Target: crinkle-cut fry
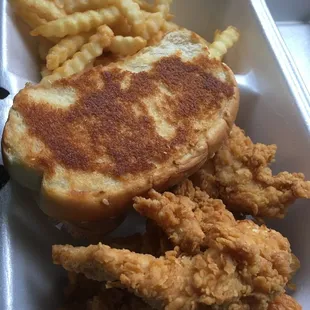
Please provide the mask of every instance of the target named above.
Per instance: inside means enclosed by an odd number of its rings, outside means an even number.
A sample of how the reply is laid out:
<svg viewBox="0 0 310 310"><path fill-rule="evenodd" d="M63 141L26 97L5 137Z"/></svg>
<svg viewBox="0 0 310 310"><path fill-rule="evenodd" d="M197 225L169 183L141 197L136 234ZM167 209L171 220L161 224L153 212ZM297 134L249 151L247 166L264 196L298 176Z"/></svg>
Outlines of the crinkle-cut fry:
<svg viewBox="0 0 310 310"><path fill-rule="evenodd" d="M45 37L50 37L54 36L59 37L63 37L67 35L75 35L81 32L87 32L103 24L110 25L114 23L118 20L120 16L120 12L118 8L113 6L96 11L92 10L81 13L78 12L60 19L53 21L49 22L46 24L36 28L30 34L34 36L41 35Z"/></svg>
<svg viewBox="0 0 310 310"><path fill-rule="evenodd" d="M36 14L35 13L24 10L16 10L16 14L32 29L33 29L46 23L47 21Z"/></svg>
<svg viewBox="0 0 310 310"><path fill-rule="evenodd" d="M25 23L29 25L31 29L33 29L37 27L46 23L48 21L45 19L40 17L37 13L30 11L28 7L27 8L22 0L11 1L12 7L14 11Z"/></svg>
<svg viewBox="0 0 310 310"><path fill-rule="evenodd" d="M221 60L223 56L227 53L227 50L233 46L238 40L240 36L239 32L238 31L235 27L229 26L227 29L222 32L216 31L213 43L210 45L209 49L210 53L210 57L216 59Z"/></svg>
<svg viewBox="0 0 310 310"><path fill-rule="evenodd" d="M53 2L45 0L23 0L18 2L22 5L23 9L36 14L40 17L45 19L49 21L55 20L63 17L66 16L65 12L54 4Z"/></svg>
<svg viewBox="0 0 310 310"><path fill-rule="evenodd" d="M111 40L113 36L113 32L107 25L103 25L98 28L97 33L90 37L89 42L82 46L81 51L76 53L71 59L66 61L62 66L54 70L52 74L42 79L41 83L48 85L54 81L58 79L72 75L76 73L80 72L86 68L88 64L95 60L98 56L102 54L103 48L111 44Z"/></svg>
<svg viewBox="0 0 310 310"><path fill-rule="evenodd" d="M63 0L64 4L64 9L66 13L71 14L77 12L83 12L89 10L101 9L107 5L113 4L114 0Z"/></svg>
<svg viewBox="0 0 310 310"><path fill-rule="evenodd" d="M53 43L45 38L41 37L40 36L39 41L38 50L40 59L45 61L49 51L52 48L53 44Z"/></svg>
<svg viewBox="0 0 310 310"><path fill-rule="evenodd" d="M48 70L46 66L44 65L42 65L40 73L41 73L42 78L43 78L50 75L52 72L53 71Z"/></svg>
<svg viewBox="0 0 310 310"><path fill-rule="evenodd" d="M104 7L108 5L114 5L119 8L119 9L132 25L140 25L143 23L144 19L143 13L140 9L139 5L132 0L64 0L64 8L67 13L80 12L86 10L90 10L99 9Z"/></svg>
<svg viewBox="0 0 310 310"><path fill-rule="evenodd" d="M64 38L57 44L49 50L49 51L46 57L47 64L47 68L50 70L54 70L57 68L78 51L84 44L88 42L88 40L93 33L92 32L88 32L86 33L82 33L78 35L72 36L68 36Z"/></svg>
<svg viewBox="0 0 310 310"><path fill-rule="evenodd" d="M131 20L131 21L136 22L138 21L134 21L134 19L137 15L136 14L139 8L135 4L136 1L130 0L63 0L64 2L64 9L66 13L71 14L77 12L83 12L89 10L94 10L103 8L109 5L114 5L120 8L123 14L127 16L127 14L129 14L133 16Z"/></svg>
<svg viewBox="0 0 310 310"><path fill-rule="evenodd" d="M148 12L153 13L157 12L156 11L156 9L155 5L151 4L144 0L134 0L134 2L138 4L140 8L141 9Z"/></svg>
<svg viewBox="0 0 310 310"><path fill-rule="evenodd" d="M115 5L119 8L121 12L127 19L130 24L132 24L134 29L136 33L140 32L143 28L142 27L145 21L145 17L142 10L140 9L139 5L132 0L115 0Z"/></svg>
<svg viewBox="0 0 310 310"><path fill-rule="evenodd" d="M112 53L119 54L125 56L134 54L146 46L146 40L141 37L136 37L126 36L128 37L120 36L115 36L112 40L109 48Z"/></svg>
<svg viewBox="0 0 310 310"><path fill-rule="evenodd" d="M165 21L165 19L162 13L160 12L156 12L158 13L154 13L148 14L144 23L136 32L136 34L143 37L144 39L149 40L151 39L153 35L154 35L160 31Z"/></svg>
<svg viewBox="0 0 310 310"><path fill-rule="evenodd" d="M143 13L140 9L139 5L132 0L74 0L64 0L64 7L66 12L71 13L84 10L91 9L91 10L98 9L104 7L108 5L115 5L121 12L131 25L132 24L136 29L141 28L145 19Z"/></svg>

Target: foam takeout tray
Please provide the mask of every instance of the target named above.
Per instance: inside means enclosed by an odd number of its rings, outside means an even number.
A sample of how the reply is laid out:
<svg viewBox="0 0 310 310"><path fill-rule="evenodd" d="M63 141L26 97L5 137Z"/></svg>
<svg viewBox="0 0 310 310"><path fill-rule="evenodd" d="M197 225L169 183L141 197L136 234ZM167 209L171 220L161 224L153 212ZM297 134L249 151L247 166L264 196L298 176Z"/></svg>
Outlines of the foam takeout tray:
<svg viewBox="0 0 310 310"><path fill-rule="evenodd" d="M310 59L309 55L310 49L310 2L307 0L266 0L269 9L274 19L282 37L293 59L310 95Z"/></svg>
<svg viewBox="0 0 310 310"><path fill-rule="evenodd" d="M237 122L255 142L276 143L278 147L276 162L273 166L275 172L282 170L303 172L310 180L310 113L308 92L272 17L264 0L222 0L218 1L206 0L175 0L173 8L178 23L211 40L216 29L223 29L229 25L235 25L241 32L241 40L229 53L226 60L236 74L241 93L241 104ZM19 309L28 310L44 309L53 310L61 305L62 292L66 275L59 266L53 266L51 258L51 244L71 242L70 238L55 227L36 205L30 193L10 180L0 192L0 309L5 310ZM14 17L6 0L0 0L1 7L0 14L1 29L0 60L0 83L2 98L9 92L8 96L0 101L0 127L2 132L14 95L29 81L39 81L39 64L36 49L36 40L28 35L28 30L23 23ZM310 245L309 241L310 229L310 207L308 201L299 201L291 208L285 220L274 220L269 224L289 238L294 252L301 260L301 269L295 277L297 289L293 296L303 305L304 309L310 309L310 301L308 295L310 287ZM132 233L139 229L139 218L134 215L124 223L121 231ZM295 1L291 0L292 6Z"/></svg>

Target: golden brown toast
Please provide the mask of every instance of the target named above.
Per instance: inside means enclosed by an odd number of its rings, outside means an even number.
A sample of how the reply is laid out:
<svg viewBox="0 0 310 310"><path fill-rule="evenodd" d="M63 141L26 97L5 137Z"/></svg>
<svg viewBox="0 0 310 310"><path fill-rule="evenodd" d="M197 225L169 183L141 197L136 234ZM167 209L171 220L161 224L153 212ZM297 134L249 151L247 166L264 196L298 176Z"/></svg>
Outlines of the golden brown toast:
<svg viewBox="0 0 310 310"><path fill-rule="evenodd" d="M205 41L194 33L184 29L168 33L157 46L147 47L137 54L120 62L105 67L99 66L77 75L54 82L50 87L39 85L25 87L15 98L4 132L2 144L5 164L11 176L23 185L40 192L40 206L48 215L60 219L74 221L93 221L115 216L123 211L130 203L134 196L143 194L151 188L165 190L196 171L218 148L223 140L228 134L235 119L239 102L239 95L233 73L227 66L219 61L210 59Z"/></svg>

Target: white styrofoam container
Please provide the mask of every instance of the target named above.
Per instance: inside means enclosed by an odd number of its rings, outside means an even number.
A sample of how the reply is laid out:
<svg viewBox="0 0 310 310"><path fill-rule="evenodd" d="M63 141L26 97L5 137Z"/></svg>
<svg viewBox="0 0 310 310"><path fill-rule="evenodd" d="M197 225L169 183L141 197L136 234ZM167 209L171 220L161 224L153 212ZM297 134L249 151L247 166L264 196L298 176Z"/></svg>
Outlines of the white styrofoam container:
<svg viewBox="0 0 310 310"><path fill-rule="evenodd" d="M273 167L275 172L282 170L303 172L310 180L310 119L309 98L305 89L299 79L299 75L286 50L264 0L221 0L217 1L207 0L175 0L173 8L178 23L211 40L215 29L223 29L229 25L235 25L241 32L240 42L228 54L226 61L235 72L241 92L241 104L237 122L255 142L274 143L278 145L277 160ZM30 193L13 182L9 182L0 192L0 309L7 310L23 309L25 310L54 309L61 304L62 289L65 281L65 274L60 267L53 266L51 259L51 244L73 242L54 226L35 204ZM39 64L35 46L37 41L28 35L28 28L13 16L7 1L2 0L0 14L1 29L0 62L1 66L0 85L11 93L8 97L0 101L0 126L2 130L14 96L24 85L28 81L37 81L39 77ZM302 268L295 278L297 289L294 295L305 309L310 309L308 293L310 288L310 244L307 239L310 234L310 207L308 201L299 201L292 206L285 220L273 220L270 224L290 239L294 253L300 258ZM122 226L129 233L133 233L140 228L136 224L139 219L134 216Z"/></svg>
<svg viewBox="0 0 310 310"><path fill-rule="evenodd" d="M292 57L310 95L310 59L309 55L310 49L310 4L309 0L266 0L269 9L278 27L280 33L288 50Z"/></svg>

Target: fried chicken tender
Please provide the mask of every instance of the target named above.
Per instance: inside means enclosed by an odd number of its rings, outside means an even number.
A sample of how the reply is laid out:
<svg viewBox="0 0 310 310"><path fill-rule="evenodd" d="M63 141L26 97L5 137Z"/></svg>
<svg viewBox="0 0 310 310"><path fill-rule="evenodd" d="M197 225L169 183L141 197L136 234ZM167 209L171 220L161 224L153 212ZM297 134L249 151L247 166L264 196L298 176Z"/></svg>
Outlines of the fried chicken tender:
<svg viewBox="0 0 310 310"><path fill-rule="evenodd" d="M206 192L194 187L191 181L187 180L178 186L174 191L178 194L168 193L160 194L153 190L149 191L149 198L136 197L134 207L139 212L155 221L165 232L174 245L178 245L186 253L191 254L209 247L228 252L232 255L238 255L238 259L242 259L247 262L249 268L253 265L256 269L262 265L270 267L270 275L274 274L273 269L281 268L287 278L291 271L291 266L288 262L292 264L296 261L295 257L291 254L290 246L288 240L279 233L264 226L259 226L252 221L248 220L236 221L231 212L227 210L221 200L210 198Z"/></svg>
<svg viewBox="0 0 310 310"><path fill-rule="evenodd" d="M86 278L83 274L79 274L68 272L69 284L65 291L66 305L59 310L117 310L150 310L153 308L145 303L139 298L125 289L115 288L107 288L105 282L99 282ZM268 304L268 310L302 310L301 306L291 297L285 294L280 294L270 303L264 301L246 297L230 305L230 310L257 310L266 309ZM222 306L202 306L198 309L224 310L228 307Z"/></svg>
<svg viewBox="0 0 310 310"><path fill-rule="evenodd" d="M134 207L140 214L154 220L166 233L171 241L176 245L180 245L182 249L188 253L193 253L200 249L200 247L203 242L205 236L201 228L199 223L196 219L193 210L196 206L195 203L188 198L183 196L177 197L172 193L167 192L163 196L152 189L149 193L150 199L145 199L140 197L136 197Z"/></svg>
<svg viewBox="0 0 310 310"><path fill-rule="evenodd" d="M276 145L254 144L249 137L245 136L244 132L239 127L234 126L231 132L230 137L210 161L199 171L191 178L195 184L205 191L213 198L220 198L230 210L253 215L259 217L271 217L283 218L289 205L293 203L297 198L310 198L310 182L306 181L303 173L296 173L282 172L276 175L272 175L272 171L268 166L274 159L276 151Z"/></svg>
<svg viewBox="0 0 310 310"><path fill-rule="evenodd" d="M278 296L277 296L273 302L269 304L268 310L302 310L302 308L297 302L294 298L286 294L282 294Z"/></svg>
<svg viewBox="0 0 310 310"><path fill-rule="evenodd" d="M264 309L273 310L302 310L301 306L297 302L294 298L286 294L281 294L276 296L274 300L270 302L266 300L257 298L256 299L251 297L244 298L234 303L229 306L228 310L266 310ZM213 307L212 310L226 310L226 307L218 306L220 307Z"/></svg>
<svg viewBox="0 0 310 310"><path fill-rule="evenodd" d="M193 257L179 256L174 252L167 252L164 257L156 258L150 255L133 253L127 250L119 250L101 244L90 246L86 248L81 247L77 248L70 246L53 246L53 263L60 264L67 270L84 273L87 277L100 281L108 280L113 281L118 280L121 285L131 290L137 295L142 297L152 306L158 309L196 309L199 304L211 305L227 303L245 294L250 294L252 290L251 285L243 282L236 263L229 256L212 249Z"/></svg>
<svg viewBox="0 0 310 310"><path fill-rule="evenodd" d="M227 210L221 200L211 198L204 192L194 187L191 181L187 180L176 188L175 193L181 193L186 196L176 195L169 193L160 194L152 190L149 194L149 199L139 197L135 198L134 208L142 214L153 219L163 229L174 244L179 245L184 252L193 253L193 249L205 249L210 247L229 254L235 259L243 263L245 267L244 271L250 278L255 275L252 285L262 288L273 286L275 290L279 290L294 271L300 267L297 258L291 253L289 241L279 233L264 226L260 226L249 220L236 221L230 211ZM195 238L195 232L203 232L204 237L199 239ZM185 210L180 217L178 204L180 209ZM179 219L179 221L171 221L171 219Z"/></svg>
<svg viewBox="0 0 310 310"><path fill-rule="evenodd" d="M198 189L195 189L191 181L186 180L177 187L176 192L181 195L174 195L173 193L167 192L162 195L153 190L149 191L149 200L138 196L134 200L134 208L142 215L155 221L165 232L174 245L180 246L183 251L190 254L199 251L201 246L208 247L205 243L205 231L209 225L219 222L224 223L235 223L235 219L231 212L227 211L225 206L221 200L211 198L204 192Z"/></svg>
<svg viewBox="0 0 310 310"><path fill-rule="evenodd" d="M239 263L230 255L211 248L200 254L190 257L173 252L167 252L164 257L156 258L150 255L139 254L124 250L113 249L107 246L101 244L90 246L86 248L82 247L76 248L70 245L53 247L53 259L55 264L60 264L67 270L85 274L89 278L99 281L110 280L113 287L114 281L119 281L120 285L132 291L157 309L197 309L199 304L213 306L209 309L219 309L217 305L223 305L223 309L230 304L236 304L241 297L259 295L262 301L264 296L267 305L268 298L273 298L273 294L283 292L283 287L276 289L280 281L273 279L274 281L260 277L252 277L250 281L247 269ZM266 282L271 282L265 286ZM229 309L239 309L230 307Z"/></svg>
<svg viewBox="0 0 310 310"><path fill-rule="evenodd" d="M152 219L171 237L171 241L192 251L194 248L197 252L191 256L176 250L168 252L159 258L149 255L134 253L127 250L118 250L102 244L76 248L69 246L53 246L53 253L54 263L62 265L67 270L85 274L88 278L100 281L110 281L112 286L115 282L135 293L152 306L159 309L196 309L200 305L209 306L213 309L247 309L248 302L241 300L245 298L251 298L256 301L257 309L267 309L268 305L278 294L282 294L286 285L299 266L299 262L291 252L289 242L281 234L248 220L236 221L220 200L212 199L204 192L192 185L188 180L186 185L182 184L179 190L189 197L168 193L160 194L151 190L149 199L141 198L135 198L135 208L144 212L147 216L152 215ZM188 237L196 230L205 236L199 239ZM205 252L198 252L199 247Z"/></svg>

